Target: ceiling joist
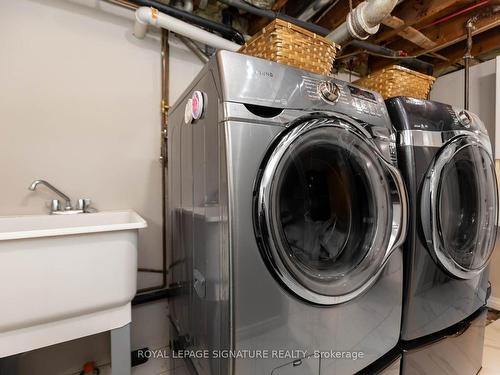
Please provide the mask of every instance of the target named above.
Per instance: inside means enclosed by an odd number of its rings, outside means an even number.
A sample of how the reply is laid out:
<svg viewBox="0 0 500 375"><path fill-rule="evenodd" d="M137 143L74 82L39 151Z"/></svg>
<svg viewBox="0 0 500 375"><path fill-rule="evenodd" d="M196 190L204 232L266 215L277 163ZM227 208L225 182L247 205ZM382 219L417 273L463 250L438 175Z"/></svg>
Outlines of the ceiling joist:
<svg viewBox="0 0 500 375"><path fill-rule="evenodd" d="M404 24L400 25L398 28L377 34L374 39L378 44L395 36L406 28L418 25L425 25L439 17L445 12L451 9L455 9L459 6L466 6L476 2L473 0L423 0L417 1L407 0L402 3L394 10L393 15L399 19L404 20Z"/></svg>
<svg viewBox="0 0 500 375"><path fill-rule="evenodd" d="M500 27L497 27L474 37L473 40L473 45L471 53L473 57L479 57L495 51L500 52ZM447 70L451 65L458 64L462 65L465 47L465 43L463 42L448 48L445 52L449 60L448 62L439 63L435 65L435 75L438 76Z"/></svg>
<svg viewBox="0 0 500 375"><path fill-rule="evenodd" d="M458 66L464 53L466 34L465 23L472 17L476 18L474 34L474 51L479 51L479 56L485 52L491 52L495 45L500 45L500 0L406 0L399 3L393 11L382 23L379 33L371 37L368 41L396 51L403 51L410 56L416 56L420 59L434 64L437 72L443 72ZM322 9L316 16L317 24L332 31L344 22L350 10L360 4L364 0L333 0L326 9ZM359 72L374 71L396 62L383 57L371 56L369 58L354 47L348 45L343 54L352 55L348 62ZM296 18L301 13L295 10L304 8L303 0L276 0L274 9L286 13L288 9ZM260 31L270 20L249 15L250 34Z"/></svg>
<svg viewBox="0 0 500 375"><path fill-rule="evenodd" d="M406 26L404 21L397 17L393 16L389 16L384 19L383 24L397 31L397 35L407 40L424 49L430 49L436 46L436 43L429 39L429 38L419 31L410 26Z"/></svg>

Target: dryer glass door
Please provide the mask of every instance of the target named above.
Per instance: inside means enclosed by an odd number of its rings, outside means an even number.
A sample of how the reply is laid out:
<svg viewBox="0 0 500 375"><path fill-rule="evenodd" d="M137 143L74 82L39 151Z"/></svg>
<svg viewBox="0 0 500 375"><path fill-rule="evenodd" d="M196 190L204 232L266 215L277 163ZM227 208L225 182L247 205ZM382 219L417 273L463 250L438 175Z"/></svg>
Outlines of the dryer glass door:
<svg viewBox="0 0 500 375"><path fill-rule="evenodd" d="M347 124L337 119L320 119L301 124L288 133L274 149L265 166L257 195L257 234L261 241L261 250L271 271L287 288L304 299L317 304L335 304L354 298L368 288L381 270L394 242L394 229L399 235L401 214L399 192L389 171L390 165L378 153L376 147Z"/></svg>
<svg viewBox="0 0 500 375"><path fill-rule="evenodd" d="M447 272L456 277L466 279L474 277L486 267L493 250L496 236L497 210L497 188L494 165L490 152L477 137L461 136L450 140L438 154L426 178L422 192L422 221L428 247Z"/></svg>

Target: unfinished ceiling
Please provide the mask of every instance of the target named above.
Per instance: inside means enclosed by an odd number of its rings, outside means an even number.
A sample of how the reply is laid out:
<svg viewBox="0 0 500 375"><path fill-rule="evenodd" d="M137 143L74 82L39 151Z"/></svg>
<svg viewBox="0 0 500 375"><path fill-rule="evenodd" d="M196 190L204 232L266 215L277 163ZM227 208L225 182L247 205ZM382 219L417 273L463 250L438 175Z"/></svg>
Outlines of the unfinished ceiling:
<svg viewBox="0 0 500 375"><path fill-rule="evenodd" d="M464 65L463 57L466 50L467 39L466 22L472 19L473 23L472 65L491 58L500 53L500 0L407 0L400 1L390 16L385 19L378 33L370 38L369 42L402 52L403 55L415 56L434 65L434 75L438 76L460 68ZM342 52L337 64L338 68L347 68L363 75L394 63L394 59L390 59L365 53L361 50L347 46ZM362 0L333 0L309 20L331 31L344 22L351 8L357 6ZM313 1L300 0L276 0L272 9L299 18ZM252 34L258 31L270 21L267 19L249 15L249 33Z"/></svg>

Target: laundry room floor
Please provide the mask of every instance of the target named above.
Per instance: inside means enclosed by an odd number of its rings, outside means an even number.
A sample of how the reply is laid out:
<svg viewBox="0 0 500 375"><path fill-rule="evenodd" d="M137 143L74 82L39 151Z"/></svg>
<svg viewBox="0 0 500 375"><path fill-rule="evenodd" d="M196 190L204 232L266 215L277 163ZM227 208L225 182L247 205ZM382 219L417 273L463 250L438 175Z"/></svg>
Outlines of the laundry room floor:
<svg viewBox="0 0 500 375"><path fill-rule="evenodd" d="M480 375L496 375L500 374L500 320L497 319L500 317L500 312L491 309L488 313L488 320L485 332L485 336L483 358L483 367L479 374Z"/></svg>

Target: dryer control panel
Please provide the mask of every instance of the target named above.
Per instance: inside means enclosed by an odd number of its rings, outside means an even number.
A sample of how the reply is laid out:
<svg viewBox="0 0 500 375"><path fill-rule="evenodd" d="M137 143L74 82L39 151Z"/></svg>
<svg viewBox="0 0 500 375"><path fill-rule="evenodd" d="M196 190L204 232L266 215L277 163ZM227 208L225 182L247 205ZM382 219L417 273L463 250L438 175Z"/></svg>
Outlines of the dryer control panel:
<svg viewBox="0 0 500 375"><path fill-rule="evenodd" d="M487 132L484 125L477 115L469 111L438 102L404 97L396 97L386 101L387 106L395 127L398 130L418 130L442 132L457 131L469 131L480 132L486 134Z"/></svg>

